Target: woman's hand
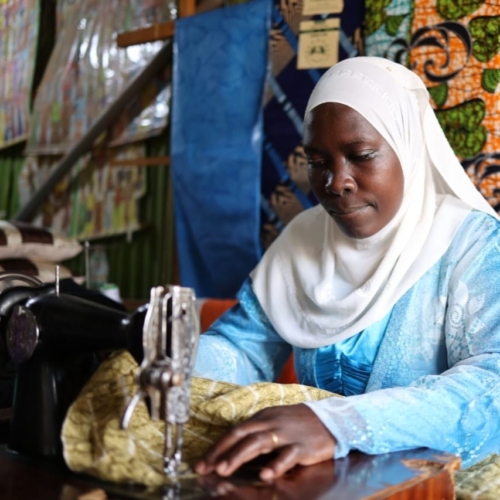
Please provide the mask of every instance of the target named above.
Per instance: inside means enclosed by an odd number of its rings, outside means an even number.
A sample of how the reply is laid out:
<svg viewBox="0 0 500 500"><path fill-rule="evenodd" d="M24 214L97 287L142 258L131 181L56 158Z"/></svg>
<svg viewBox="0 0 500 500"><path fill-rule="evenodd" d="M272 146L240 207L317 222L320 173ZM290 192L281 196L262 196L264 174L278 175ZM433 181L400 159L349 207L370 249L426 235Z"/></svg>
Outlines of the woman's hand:
<svg viewBox="0 0 500 500"><path fill-rule="evenodd" d="M205 475L214 472L222 476L228 476L245 463L261 455L275 451L278 455L260 472L260 478L264 480L270 480L283 474L296 465L310 465L322 462L333 458L336 441L319 419L305 404L294 405L268 408L259 412L247 421L234 427L229 433L224 436L210 449L205 458L196 464L195 469L197 473Z"/></svg>

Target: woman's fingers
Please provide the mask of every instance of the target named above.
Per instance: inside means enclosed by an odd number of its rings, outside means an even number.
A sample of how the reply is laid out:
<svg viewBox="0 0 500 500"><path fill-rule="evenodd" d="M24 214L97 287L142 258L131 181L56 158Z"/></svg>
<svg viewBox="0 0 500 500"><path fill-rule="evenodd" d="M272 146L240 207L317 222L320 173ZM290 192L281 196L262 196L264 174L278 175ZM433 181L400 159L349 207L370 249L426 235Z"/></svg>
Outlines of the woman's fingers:
<svg viewBox="0 0 500 500"><path fill-rule="evenodd" d="M234 446L225 454L224 458L223 467L216 466L215 471L222 476L227 476L231 474L242 465L261 455L270 453L278 446L273 439L273 432L267 431L254 433L249 435Z"/></svg>
<svg viewBox="0 0 500 500"><path fill-rule="evenodd" d="M216 442L208 452L202 461L197 465L212 469L211 471L203 472L196 467L196 471L200 473L210 473L213 470L213 465L219 461L229 449L250 435L262 432L269 432L274 431L277 426L273 420L269 419L259 419L257 415L245 422L234 427L225 435ZM273 438L273 434L269 434L270 442L274 443ZM271 450L277 447L275 445Z"/></svg>
<svg viewBox="0 0 500 500"><path fill-rule="evenodd" d="M260 455L269 453L278 447L277 435L274 431L265 429L263 430L252 428L249 429L241 426L232 431L219 442L205 458L205 473L216 472L222 476L227 476L231 474L242 465Z"/></svg>
<svg viewBox="0 0 500 500"><path fill-rule="evenodd" d="M259 477L263 480L272 480L277 477L281 476L298 464L300 464L300 448L296 445L289 445L282 449L277 457L268 463L262 470Z"/></svg>
<svg viewBox="0 0 500 500"><path fill-rule="evenodd" d="M263 410L246 422L238 425L216 443L207 454L195 467L196 472L200 474L208 474L215 472L223 477L231 474L242 465L261 455L267 454L275 450L284 449L261 474L261 479L279 477L296 464L307 465L321 462L332 458L335 447L335 439L311 410L305 405L300 404L284 407L274 407Z"/></svg>

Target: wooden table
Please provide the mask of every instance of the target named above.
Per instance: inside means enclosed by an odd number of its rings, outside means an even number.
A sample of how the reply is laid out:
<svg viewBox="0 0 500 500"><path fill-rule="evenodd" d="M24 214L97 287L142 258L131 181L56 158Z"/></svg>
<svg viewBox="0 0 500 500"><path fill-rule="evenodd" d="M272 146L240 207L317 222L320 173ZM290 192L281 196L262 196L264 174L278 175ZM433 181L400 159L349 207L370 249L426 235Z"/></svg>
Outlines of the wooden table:
<svg viewBox="0 0 500 500"><path fill-rule="evenodd" d="M2 447L0 451L0 500L109 500L130 499L153 500L211 500L215 497L227 500L357 500L361 499L370 500L452 500L454 496L453 471L459 468L461 462L457 457L428 449L420 449L375 456L352 453L347 458L327 462L314 466L297 468L283 478L278 479L272 484L266 484L257 480L255 470L249 468L228 479L215 476L183 480L177 487L171 487L161 491L148 491L143 488L105 483L89 477L71 473L60 461L38 460L20 456Z"/></svg>

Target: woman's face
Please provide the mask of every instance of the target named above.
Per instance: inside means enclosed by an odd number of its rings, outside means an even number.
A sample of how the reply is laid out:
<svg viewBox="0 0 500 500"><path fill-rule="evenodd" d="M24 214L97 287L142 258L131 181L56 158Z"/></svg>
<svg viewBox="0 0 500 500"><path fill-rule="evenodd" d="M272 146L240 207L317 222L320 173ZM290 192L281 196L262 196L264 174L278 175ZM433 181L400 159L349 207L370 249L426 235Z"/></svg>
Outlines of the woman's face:
<svg viewBox="0 0 500 500"><path fill-rule="evenodd" d="M308 175L312 190L323 207L331 216L346 235L353 238L364 238L374 235L386 225L396 214L401 204L404 190L404 178L399 159L391 147L375 128L356 111L345 105L337 103L324 103L314 108L307 116L304 135L304 148L308 161Z"/></svg>

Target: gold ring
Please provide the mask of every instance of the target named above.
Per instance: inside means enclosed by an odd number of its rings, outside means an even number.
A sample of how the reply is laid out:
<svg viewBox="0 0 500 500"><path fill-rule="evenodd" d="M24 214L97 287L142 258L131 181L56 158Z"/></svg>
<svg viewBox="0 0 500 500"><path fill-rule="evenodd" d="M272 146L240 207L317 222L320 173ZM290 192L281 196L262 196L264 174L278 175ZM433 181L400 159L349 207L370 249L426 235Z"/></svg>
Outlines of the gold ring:
<svg viewBox="0 0 500 500"><path fill-rule="evenodd" d="M279 442L279 439L276 433L272 431L270 431L273 442L275 446L278 446Z"/></svg>

